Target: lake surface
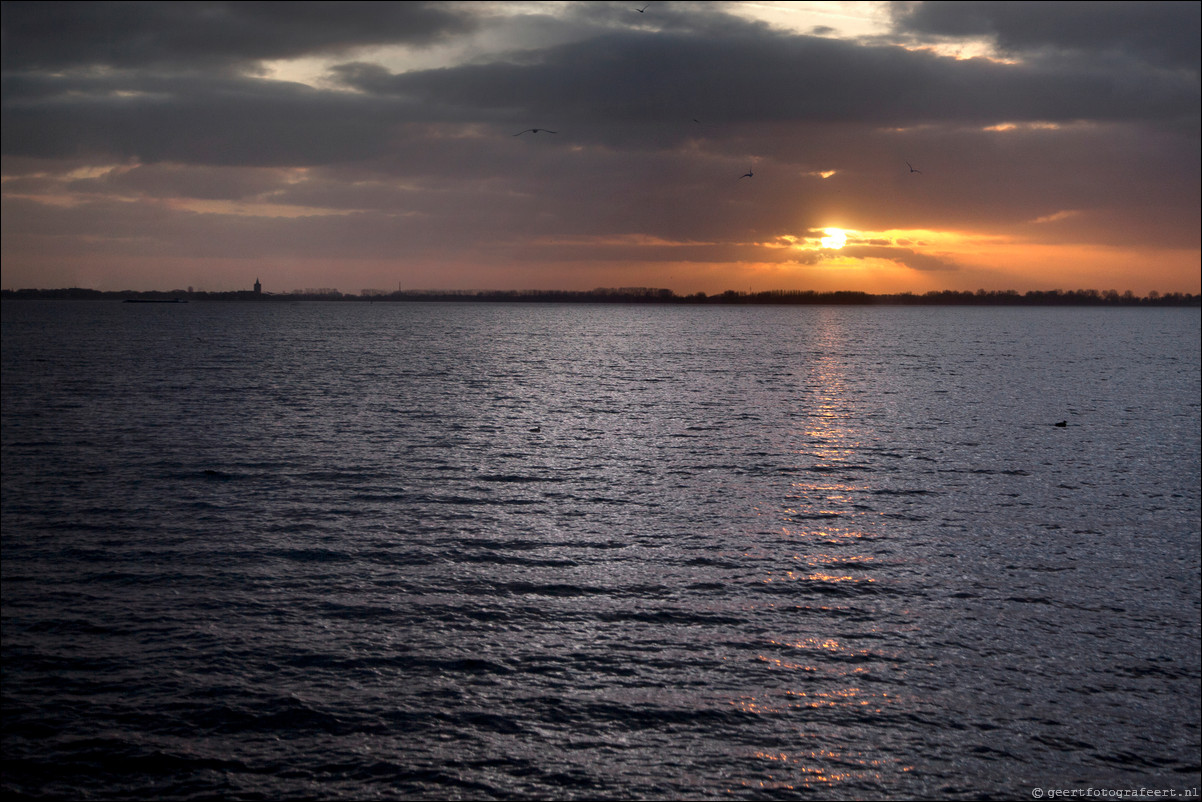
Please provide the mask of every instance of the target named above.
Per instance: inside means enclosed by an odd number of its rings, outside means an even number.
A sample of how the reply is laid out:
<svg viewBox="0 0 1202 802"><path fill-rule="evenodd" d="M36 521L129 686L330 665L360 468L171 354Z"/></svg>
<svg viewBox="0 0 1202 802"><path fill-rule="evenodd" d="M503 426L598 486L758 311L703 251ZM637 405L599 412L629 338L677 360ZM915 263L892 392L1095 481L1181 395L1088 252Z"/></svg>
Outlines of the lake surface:
<svg viewBox="0 0 1202 802"><path fill-rule="evenodd" d="M37 797L276 798L1032 798L1032 789L1198 789L1200 767L1200 315L1198 309L715 307L462 304L137 304L27 301L2 304L3 792Z"/></svg>

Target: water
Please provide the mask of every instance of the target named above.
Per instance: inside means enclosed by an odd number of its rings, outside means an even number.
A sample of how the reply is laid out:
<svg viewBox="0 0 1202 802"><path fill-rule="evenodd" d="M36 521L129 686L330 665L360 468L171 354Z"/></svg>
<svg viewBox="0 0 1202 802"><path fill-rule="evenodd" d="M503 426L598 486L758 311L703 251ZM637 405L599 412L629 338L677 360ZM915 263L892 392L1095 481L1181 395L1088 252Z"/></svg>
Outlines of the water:
<svg viewBox="0 0 1202 802"><path fill-rule="evenodd" d="M564 306L463 304L188 304L6 302L3 307L3 791L31 796L222 798L1030 798L1031 789L1198 789L1200 742L1199 310Z"/></svg>

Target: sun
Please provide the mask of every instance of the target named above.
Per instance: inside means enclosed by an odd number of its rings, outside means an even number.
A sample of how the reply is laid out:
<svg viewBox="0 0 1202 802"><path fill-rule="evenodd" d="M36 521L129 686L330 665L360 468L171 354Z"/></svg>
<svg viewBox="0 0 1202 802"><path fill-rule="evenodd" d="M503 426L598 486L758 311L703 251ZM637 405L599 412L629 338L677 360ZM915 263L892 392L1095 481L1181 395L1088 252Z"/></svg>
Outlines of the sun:
<svg viewBox="0 0 1202 802"><path fill-rule="evenodd" d="M820 239L820 243L823 248L832 249L840 249L845 245L847 237L844 230L837 228L827 228L823 230L827 236Z"/></svg>

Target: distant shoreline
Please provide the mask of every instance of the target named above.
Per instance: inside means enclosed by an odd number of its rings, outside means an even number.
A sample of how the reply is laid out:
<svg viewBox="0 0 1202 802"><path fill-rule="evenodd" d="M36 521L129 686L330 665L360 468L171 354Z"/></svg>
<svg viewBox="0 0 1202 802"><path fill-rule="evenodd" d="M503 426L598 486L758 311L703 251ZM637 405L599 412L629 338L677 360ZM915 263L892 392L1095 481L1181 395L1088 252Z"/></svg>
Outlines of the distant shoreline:
<svg viewBox="0 0 1202 802"><path fill-rule="evenodd" d="M340 293L335 290L289 293L154 291L103 291L80 288L0 290L0 300L99 300L144 302L235 301L270 303L306 301L371 302L497 302L698 305L810 305L995 306L1202 307L1202 294L1152 293L1143 297L1111 290L1031 291L1021 294L1015 291L933 291L922 294L873 294L851 291L826 292L779 290L754 293L729 290L715 295L700 293L682 296L666 289L636 288L602 289L587 291L436 291L416 290L392 292L364 291L359 294Z"/></svg>

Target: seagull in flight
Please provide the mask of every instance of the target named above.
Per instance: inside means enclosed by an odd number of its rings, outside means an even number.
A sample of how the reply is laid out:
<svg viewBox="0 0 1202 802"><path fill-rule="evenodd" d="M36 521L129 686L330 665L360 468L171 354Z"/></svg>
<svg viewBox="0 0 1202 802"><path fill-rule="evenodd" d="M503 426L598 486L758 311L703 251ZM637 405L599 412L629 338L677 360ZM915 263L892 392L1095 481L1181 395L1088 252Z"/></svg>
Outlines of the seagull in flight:
<svg viewBox="0 0 1202 802"><path fill-rule="evenodd" d="M649 6L649 3L642 8L636 8L635 10L639 13L644 13L645 11Z"/></svg>
<svg viewBox="0 0 1202 802"><path fill-rule="evenodd" d="M921 174L922 171L916 169L907 161L906 163L909 168L910 173L917 173Z"/></svg>
<svg viewBox="0 0 1202 802"><path fill-rule="evenodd" d="M740 180L743 178L749 178L753 177L753 171L749 168L749 172L741 176L738 180Z"/></svg>
<svg viewBox="0 0 1202 802"><path fill-rule="evenodd" d="M513 135L515 136L519 136L525 133L530 132L536 134L542 132L554 134L558 132L547 129L530 128L532 129L526 129Z"/></svg>

